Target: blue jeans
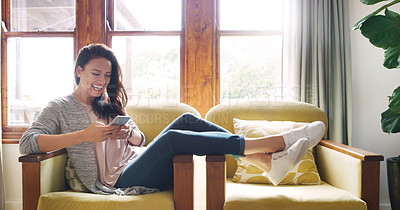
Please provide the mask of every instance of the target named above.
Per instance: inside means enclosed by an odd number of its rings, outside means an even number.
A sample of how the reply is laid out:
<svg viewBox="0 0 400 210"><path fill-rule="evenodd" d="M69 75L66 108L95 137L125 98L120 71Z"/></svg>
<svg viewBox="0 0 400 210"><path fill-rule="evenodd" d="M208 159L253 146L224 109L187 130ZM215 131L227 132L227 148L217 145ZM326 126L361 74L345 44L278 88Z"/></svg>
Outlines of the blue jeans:
<svg viewBox="0 0 400 210"><path fill-rule="evenodd" d="M156 188L163 190L169 187L173 180L173 157L177 154L211 155L224 154L243 155L244 151L245 140L243 136L234 135L225 129L219 126L190 114L183 114L175 120L169 125L150 143L145 151L125 168L114 186L120 188L135 186L143 186L151 188Z"/></svg>

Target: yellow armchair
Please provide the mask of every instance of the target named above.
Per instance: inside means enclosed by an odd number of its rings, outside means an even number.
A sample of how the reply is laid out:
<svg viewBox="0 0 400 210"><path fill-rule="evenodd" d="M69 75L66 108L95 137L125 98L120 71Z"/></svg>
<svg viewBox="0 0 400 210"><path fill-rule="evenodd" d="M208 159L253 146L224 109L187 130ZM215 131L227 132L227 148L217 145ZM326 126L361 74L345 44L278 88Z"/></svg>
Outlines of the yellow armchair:
<svg viewBox="0 0 400 210"><path fill-rule="evenodd" d="M280 185L276 186L264 184L248 184L231 182L237 167L236 160L229 156L217 155L206 157L207 183L207 209L223 209L227 210L246 209L315 209L334 210L339 209L343 210L368 209L379 209L379 183L380 163L383 159L382 155L373 153L327 140L323 140L314 148L314 154L319 173L323 183L319 185ZM249 120L290 121L303 122L322 121L327 125L327 117L322 110L310 104L290 101L276 101L259 100L255 101L244 101L227 104L221 104L211 109L206 115L206 119L223 127L233 133L233 118Z"/></svg>
<svg viewBox="0 0 400 210"><path fill-rule="evenodd" d="M27 155L21 156L18 160L22 162L23 196L23 210L37 209L41 210L50 209L96 210L105 209L167 209L173 209L182 210L193 209L193 159L192 155L178 155L174 157L174 189L146 195L132 196L102 195L90 193L75 192L69 189L66 180L64 172L67 155L65 150L57 151L43 154ZM163 103L155 102L148 102L127 106L127 112L139 127L146 137L146 144L152 141L156 135L172 121L183 113L188 112L200 116L199 112L191 106L182 103L174 102Z"/></svg>

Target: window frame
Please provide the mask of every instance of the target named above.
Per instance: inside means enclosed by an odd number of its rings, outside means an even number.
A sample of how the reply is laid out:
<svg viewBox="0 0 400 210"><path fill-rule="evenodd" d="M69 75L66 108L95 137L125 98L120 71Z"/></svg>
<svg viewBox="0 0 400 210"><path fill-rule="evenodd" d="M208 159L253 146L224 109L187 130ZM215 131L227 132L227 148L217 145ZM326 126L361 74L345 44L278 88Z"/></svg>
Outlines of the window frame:
<svg viewBox="0 0 400 210"><path fill-rule="evenodd" d="M27 126L12 126L8 125L8 97L7 86L8 81L7 72L7 41L9 38L22 37L74 37L74 32L70 32L62 31L58 32L52 31L40 31L18 32L8 31L8 28L10 28L11 18L10 20L11 14L10 15L11 7L11 0L2 0L2 13L1 36L1 90L1 104L2 110L1 114L2 126L2 138L3 143L18 143L20 138L22 134L27 128Z"/></svg>
<svg viewBox="0 0 400 210"><path fill-rule="evenodd" d="M282 25L282 30L223 30L219 29L218 32L217 40L218 44L217 51L218 55L217 62L217 69L220 70L220 48L219 46L221 37L245 36L283 36L283 27ZM220 28L220 0L217 0L217 6L216 4L217 10L217 17L216 21L218 25L218 28ZM283 85L283 72L281 69L281 82ZM218 91L220 91L220 82L218 85ZM219 98L220 102L221 98ZM217 96L220 97L220 95Z"/></svg>
<svg viewBox="0 0 400 210"><path fill-rule="evenodd" d="M219 60L219 40L221 36L248 36L273 35L279 32L274 31L242 31L228 30L220 31L219 26L219 0L198 1L188 0L182 0L181 31L113 31L114 23L114 0L76 0L75 19L76 23L74 32L9 32L6 30L10 25L10 14L11 0L2 0L2 8L1 55L2 105L2 117L3 143L18 143L21 135L28 127L7 126L7 38L12 37L73 37L74 41L74 53L76 54L80 48L90 43L104 43L112 48L112 36L180 36L180 102L188 104L197 109L204 118L208 110L220 103L220 83ZM88 27L90 30L88 34Z"/></svg>
<svg viewBox="0 0 400 210"><path fill-rule="evenodd" d="M107 3L107 8L106 13L107 17L108 29L106 41L107 46L111 47L112 49L112 38L120 36L124 37L128 37L153 36L179 36L181 41L181 47L180 52L181 56L180 61L180 71L181 73L183 69L182 66L183 66L182 61L182 43L183 37L184 35L183 30L178 31L174 30L168 31L142 31L128 30L122 31L118 30L114 30L115 21L114 14L114 5L115 0L108 0ZM185 10L184 9L184 0L182 0L182 7L181 11ZM180 101L181 101L185 100L182 98L182 91L181 89L180 96ZM183 18L183 12L181 18L182 20ZM182 84L182 81L179 82Z"/></svg>

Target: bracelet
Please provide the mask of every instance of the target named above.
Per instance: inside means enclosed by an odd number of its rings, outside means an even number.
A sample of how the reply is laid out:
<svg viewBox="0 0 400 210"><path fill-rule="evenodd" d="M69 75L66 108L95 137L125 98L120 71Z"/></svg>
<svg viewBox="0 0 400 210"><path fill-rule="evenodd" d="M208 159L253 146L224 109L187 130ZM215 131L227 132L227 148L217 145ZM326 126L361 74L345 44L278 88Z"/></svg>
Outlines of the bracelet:
<svg viewBox="0 0 400 210"><path fill-rule="evenodd" d="M131 129L128 139L133 137L134 133L134 129L132 127L132 131Z"/></svg>

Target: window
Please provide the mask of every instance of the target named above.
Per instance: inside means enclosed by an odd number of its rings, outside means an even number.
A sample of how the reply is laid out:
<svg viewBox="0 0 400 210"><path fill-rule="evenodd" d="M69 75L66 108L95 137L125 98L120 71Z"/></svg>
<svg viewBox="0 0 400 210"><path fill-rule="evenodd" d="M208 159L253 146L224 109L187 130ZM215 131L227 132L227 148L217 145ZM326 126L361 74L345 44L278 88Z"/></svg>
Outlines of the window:
<svg viewBox="0 0 400 210"><path fill-rule="evenodd" d="M8 125L24 126L30 125L38 114L47 104L47 102L57 97L71 93L73 89L73 66L71 61L73 61L73 39L69 37L47 37L43 38L33 37L12 37L8 39L7 48L7 62L8 76L7 80L8 90L8 100L9 108L7 116Z"/></svg>
<svg viewBox="0 0 400 210"><path fill-rule="evenodd" d="M56 0L50 1L2 0L2 62L2 117L3 139L10 139L16 142L49 100L72 92L74 87L73 70L74 56L80 48L90 43L104 43L114 49L121 66L130 103L133 104L139 100L157 100L180 101L194 107L204 116L209 109L222 101L234 99L263 98L279 95L278 89L282 86L281 77L282 9L281 0L251 0L247 1L231 0L194 1L190 0Z"/></svg>
<svg viewBox="0 0 400 210"><path fill-rule="evenodd" d="M11 31L28 32L26 31L73 31L75 24L75 0L68 0L40 1L18 0L11 0L11 27L8 29Z"/></svg>
<svg viewBox="0 0 400 210"><path fill-rule="evenodd" d="M112 38L113 48L119 60L124 76L124 83L128 96L130 102L134 103L140 100L146 99L155 99L173 101L179 101L179 74L180 70L179 51L180 41L179 36L135 36L131 37L119 36Z"/></svg>
<svg viewBox="0 0 400 210"><path fill-rule="evenodd" d="M32 122L49 100L71 92L73 89L73 73L72 69L74 42L73 37L73 32L75 24L75 0L42 1L12 0L10 1L4 1L9 3L9 8L3 9L3 20L8 30L3 29L4 33L1 35L5 38L2 42L3 66L2 78L7 77L7 95L2 91L2 96L3 104L7 103L7 111L3 106L3 132L19 130L18 127L28 127ZM5 11L10 11L6 16Z"/></svg>
<svg viewBox="0 0 400 210"><path fill-rule="evenodd" d="M181 25L181 0L115 0L114 5L114 16L113 25L115 33L111 32L113 49L118 57L121 67L124 73L124 83L129 97L129 101L133 103L145 99L154 99L179 101L180 97L180 92L179 88L180 80L180 47Z"/></svg>
<svg viewBox="0 0 400 210"><path fill-rule="evenodd" d="M221 101L226 102L230 100L247 99L274 98L282 96L280 92L282 85L281 54L282 56L282 24L283 4L283 0L249 0L245 2L240 0L220 0L220 65L221 83L220 87L221 95Z"/></svg>

